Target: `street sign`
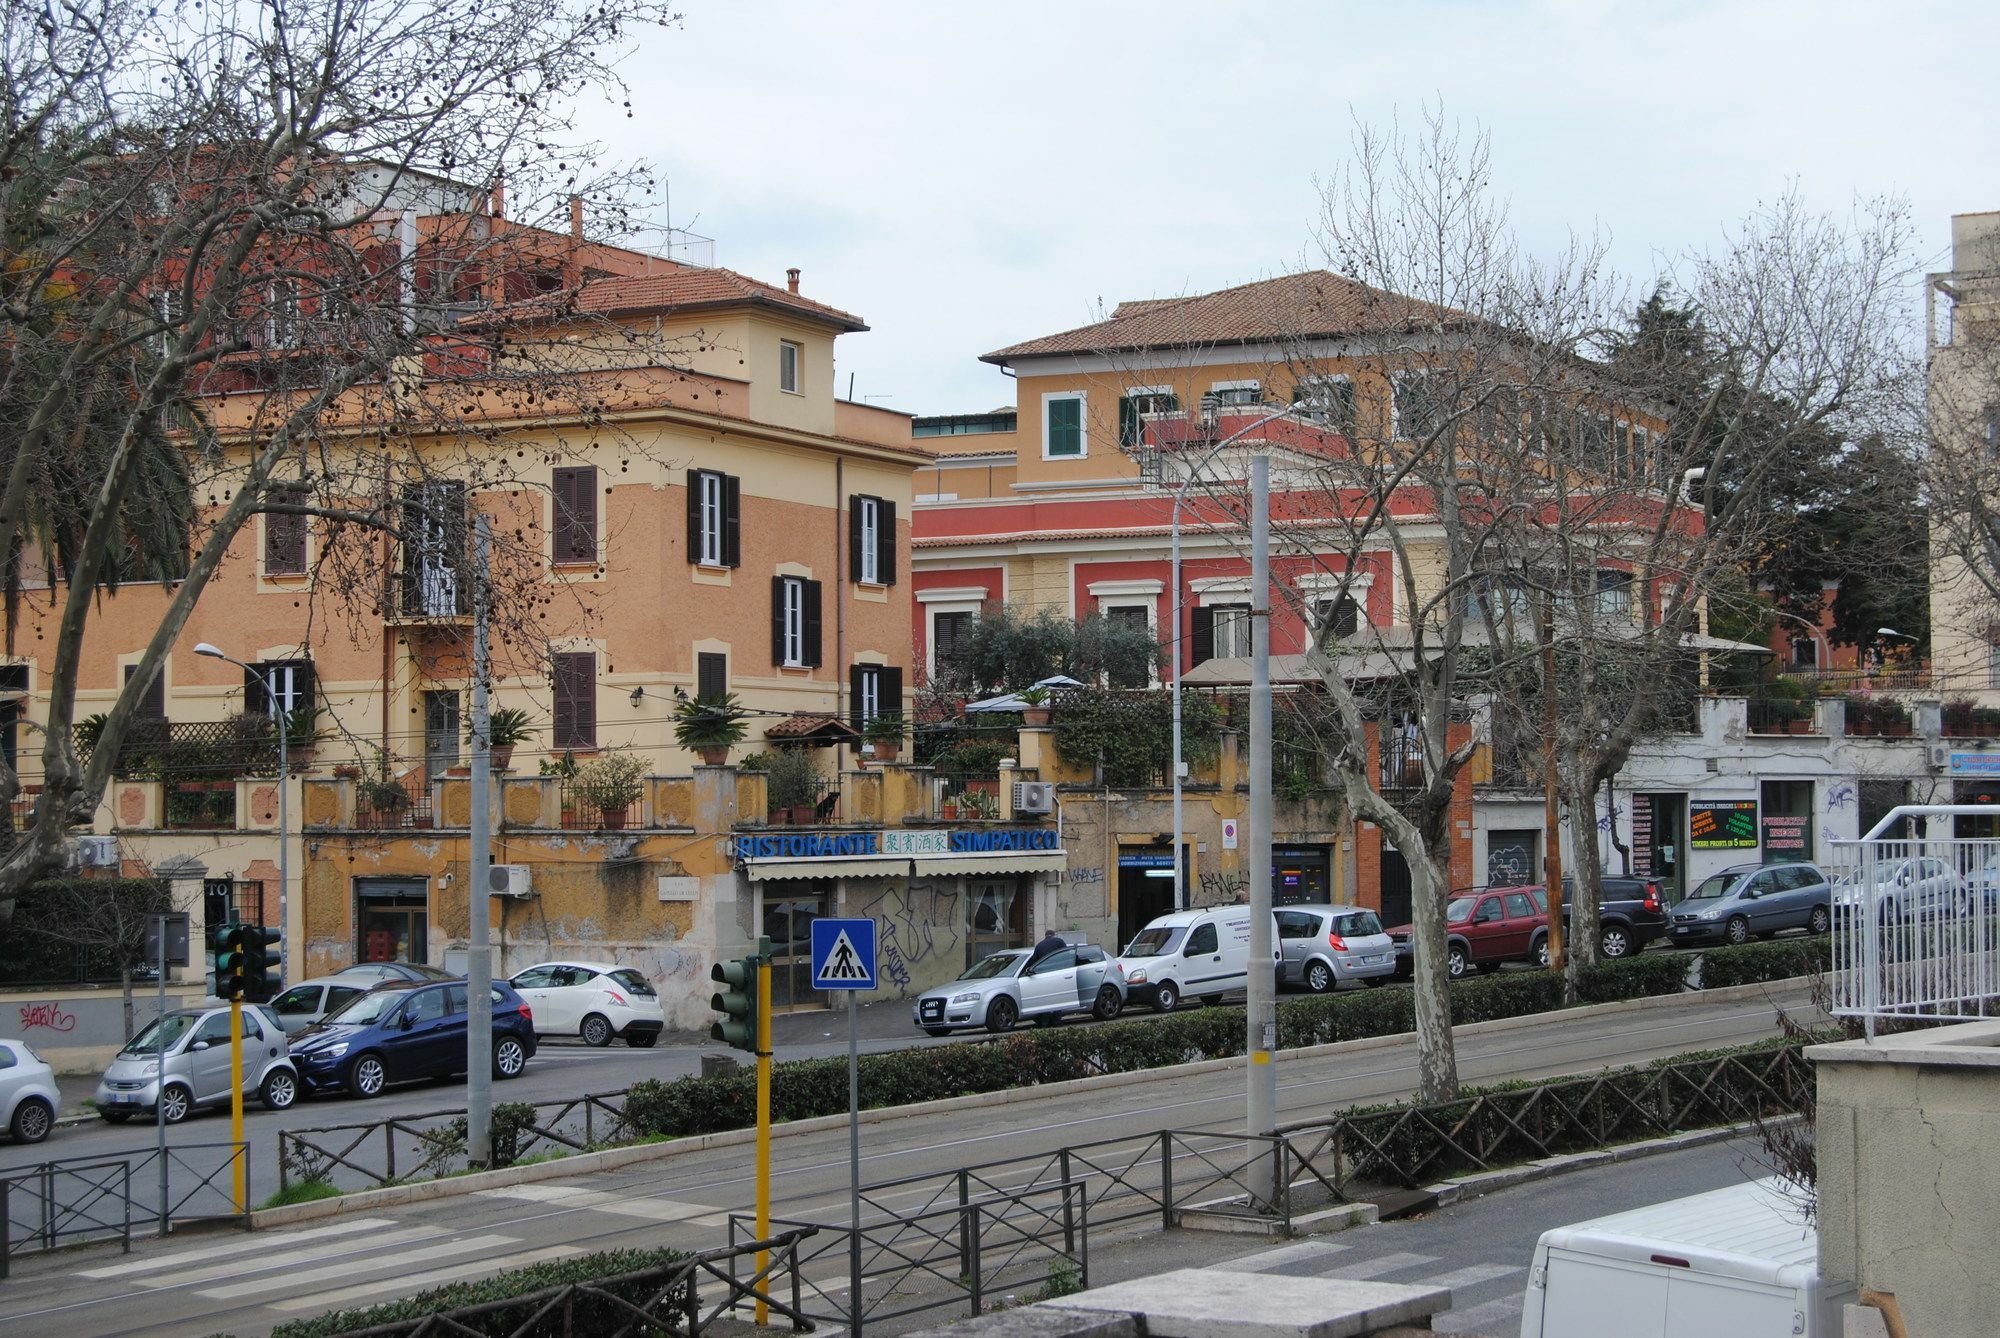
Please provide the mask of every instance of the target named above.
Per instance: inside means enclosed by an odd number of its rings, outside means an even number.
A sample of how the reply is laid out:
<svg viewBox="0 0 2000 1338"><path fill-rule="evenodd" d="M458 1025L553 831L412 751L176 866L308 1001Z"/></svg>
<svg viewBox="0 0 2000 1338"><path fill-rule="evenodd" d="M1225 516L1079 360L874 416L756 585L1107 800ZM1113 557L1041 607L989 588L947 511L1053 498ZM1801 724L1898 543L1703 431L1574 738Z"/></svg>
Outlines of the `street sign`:
<svg viewBox="0 0 2000 1338"><path fill-rule="evenodd" d="M869 918L822 919L812 923L811 950L812 988L816 990L873 990L878 988L876 969L876 922Z"/></svg>
<svg viewBox="0 0 2000 1338"><path fill-rule="evenodd" d="M145 962L161 967L190 965L190 915L183 911L150 916L146 923Z"/></svg>

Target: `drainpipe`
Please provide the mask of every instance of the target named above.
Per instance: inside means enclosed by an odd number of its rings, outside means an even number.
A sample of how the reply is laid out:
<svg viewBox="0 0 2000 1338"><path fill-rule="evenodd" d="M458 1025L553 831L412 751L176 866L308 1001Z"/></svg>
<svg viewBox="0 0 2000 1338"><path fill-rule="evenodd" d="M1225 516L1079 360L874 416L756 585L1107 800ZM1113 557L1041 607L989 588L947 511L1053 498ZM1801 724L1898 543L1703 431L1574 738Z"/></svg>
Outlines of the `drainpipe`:
<svg viewBox="0 0 2000 1338"><path fill-rule="evenodd" d="M844 561L848 521L845 510L844 477L844 457L835 455L835 512L836 518L835 565L836 661L834 668L836 705L835 720L845 720L846 657L844 647L845 608L846 602ZM792 270L792 291L796 291L797 270ZM853 745L858 763L858 742ZM900 702L896 710L900 715Z"/></svg>

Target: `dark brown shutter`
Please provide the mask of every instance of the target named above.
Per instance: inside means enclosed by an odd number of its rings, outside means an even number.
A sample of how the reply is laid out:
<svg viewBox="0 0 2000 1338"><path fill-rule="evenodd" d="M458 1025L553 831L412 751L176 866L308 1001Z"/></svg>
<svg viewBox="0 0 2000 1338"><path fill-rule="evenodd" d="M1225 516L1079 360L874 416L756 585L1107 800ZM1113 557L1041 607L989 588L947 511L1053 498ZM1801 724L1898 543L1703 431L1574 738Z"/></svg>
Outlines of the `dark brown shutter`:
<svg viewBox="0 0 2000 1338"><path fill-rule="evenodd" d="M302 574L307 570L307 556L308 518L304 515L284 513L267 513L265 517L265 567L267 574ZM303 505L307 498L303 490L286 486L273 488L270 499L275 503L290 505Z"/></svg>
<svg viewBox="0 0 2000 1338"><path fill-rule="evenodd" d="M740 565L740 480L734 476L723 476L723 528L722 541L724 566L734 568Z"/></svg>
<svg viewBox="0 0 2000 1338"><path fill-rule="evenodd" d="M164 720L166 716L164 674L157 669L151 681L143 690L135 710L135 718L157 720ZM125 682L129 685L137 671L138 665L127 665L124 671Z"/></svg>
<svg viewBox="0 0 2000 1338"><path fill-rule="evenodd" d="M554 657L554 744L558 749L595 748L595 653L560 653Z"/></svg>
<svg viewBox="0 0 2000 1338"><path fill-rule="evenodd" d="M704 699L718 698L727 693L727 656L720 653L698 653L696 697Z"/></svg>
<svg viewBox="0 0 2000 1338"><path fill-rule="evenodd" d="M692 564L701 561L701 506L702 480L706 471L690 470L686 476L686 492L687 514L686 526L687 540L687 561Z"/></svg>
<svg viewBox="0 0 2000 1338"><path fill-rule="evenodd" d="M268 691L262 674L255 669L245 669L244 674L245 714L259 716L268 716L270 708Z"/></svg>
<svg viewBox="0 0 2000 1338"><path fill-rule="evenodd" d="M817 668L822 664L821 647L821 623L822 617L821 594L821 583L817 581L803 581L803 662L809 667Z"/></svg>
<svg viewBox="0 0 2000 1338"><path fill-rule="evenodd" d="M1192 652L1191 665L1199 665L1214 657L1214 630L1215 610L1211 608L1196 607L1190 611L1192 619Z"/></svg>
<svg viewBox="0 0 2000 1338"><path fill-rule="evenodd" d="M861 731L866 723L863 714L863 686L866 674L872 670L873 666L854 665L850 667L849 695L850 705L850 725L857 733Z"/></svg>
<svg viewBox="0 0 2000 1338"><path fill-rule="evenodd" d="M902 693L903 673L901 667L885 667L880 670L880 683L879 698L883 713L900 718L904 713Z"/></svg>
<svg viewBox="0 0 2000 1338"><path fill-rule="evenodd" d="M772 579L771 619L772 637L771 659L774 667L785 665L785 594L786 578L775 575Z"/></svg>
<svg viewBox="0 0 2000 1338"><path fill-rule="evenodd" d="M598 470L593 466L559 468L553 472L554 528L552 549L554 561L569 563L594 562L597 556L598 488Z"/></svg>
<svg viewBox="0 0 2000 1338"><path fill-rule="evenodd" d="M851 495L847 498L849 538L848 575L850 583L860 583L865 566L864 535L862 512L863 496Z"/></svg>
<svg viewBox="0 0 2000 1338"><path fill-rule="evenodd" d="M896 508L894 502L879 498L877 531L878 539L878 577L884 585L896 585L896 547L897 533Z"/></svg>

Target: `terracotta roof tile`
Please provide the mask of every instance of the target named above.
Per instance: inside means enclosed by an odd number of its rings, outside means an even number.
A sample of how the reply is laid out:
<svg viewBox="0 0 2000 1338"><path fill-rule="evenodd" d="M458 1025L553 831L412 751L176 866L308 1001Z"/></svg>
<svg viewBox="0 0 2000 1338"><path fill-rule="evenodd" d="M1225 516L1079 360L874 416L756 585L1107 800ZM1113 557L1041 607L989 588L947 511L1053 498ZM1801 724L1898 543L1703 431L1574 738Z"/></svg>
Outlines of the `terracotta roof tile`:
<svg viewBox="0 0 2000 1338"><path fill-rule="evenodd" d="M859 737L849 725L830 715L818 714L795 714L765 727L765 738L778 740L818 738L828 740Z"/></svg>
<svg viewBox="0 0 2000 1338"><path fill-rule="evenodd" d="M1183 298L1122 302L1108 320L1013 345L985 355L982 360L997 363L1039 355L1125 350L1193 344L1224 344L1305 337L1353 335L1407 328L1416 321L1456 323L1470 318L1461 313L1377 289L1322 269Z"/></svg>
<svg viewBox="0 0 2000 1338"><path fill-rule="evenodd" d="M735 305L745 303L773 306L854 331L867 330L867 325L854 315L727 269L683 266L669 273L642 277L613 276L588 282L577 296L576 309L603 314L626 313L659 309Z"/></svg>

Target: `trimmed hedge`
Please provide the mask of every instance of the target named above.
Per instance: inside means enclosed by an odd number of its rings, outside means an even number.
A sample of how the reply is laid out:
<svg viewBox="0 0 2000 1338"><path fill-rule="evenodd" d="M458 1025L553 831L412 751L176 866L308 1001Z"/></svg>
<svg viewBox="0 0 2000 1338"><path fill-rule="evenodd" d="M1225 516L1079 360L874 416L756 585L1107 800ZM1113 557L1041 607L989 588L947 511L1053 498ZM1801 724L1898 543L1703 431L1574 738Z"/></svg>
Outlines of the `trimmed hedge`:
<svg viewBox="0 0 2000 1338"><path fill-rule="evenodd" d="M1242 1007L1207 1007L1164 1017L1079 1028L1036 1029L974 1044L915 1048L860 1056L859 1073L862 1105L871 1109L1242 1055L1247 1034ZM755 1122L755 1075L747 1071L725 1076L643 1081L630 1088L622 1111L625 1137L683 1137L747 1127ZM1278 1004L1279 1047L1283 1050L1414 1031L1413 991L1381 989L1285 999ZM1563 982L1551 972L1494 974L1458 982L1449 991L1455 1025L1560 1010ZM847 1075L844 1057L777 1063L773 1079L773 1119L787 1122L846 1111ZM1658 954L1602 964L1583 973L1580 1000L1595 1003L1681 992L1688 958L1680 954Z"/></svg>
<svg viewBox="0 0 2000 1338"><path fill-rule="evenodd" d="M440 1313L518 1297L526 1298L551 1288L642 1273L641 1277L604 1288L607 1292L641 1305L661 1289L657 1271L678 1264L687 1255L671 1249L610 1251L536 1264L476 1281L456 1283L383 1304L284 1323L272 1330L271 1338L329 1338L381 1325L416 1322ZM632 1316L596 1297L580 1297L571 1313L578 1333L608 1332L626 1325ZM475 1333L509 1334L532 1317L536 1306L525 1299L521 1305L502 1308L477 1317ZM559 1334L561 1315L559 1311L535 1333ZM684 1306L685 1283L675 1304Z"/></svg>
<svg viewBox="0 0 2000 1338"><path fill-rule="evenodd" d="M1702 988L1715 988L1780 980L1826 972L1831 968L1831 939L1826 934L1736 946L1705 949L1700 953Z"/></svg>

